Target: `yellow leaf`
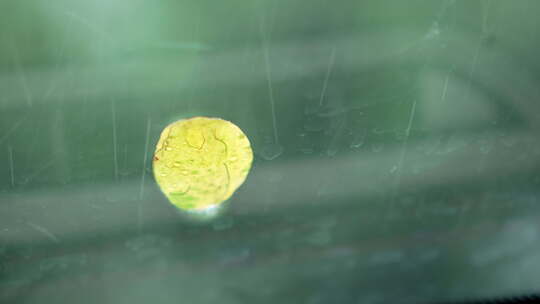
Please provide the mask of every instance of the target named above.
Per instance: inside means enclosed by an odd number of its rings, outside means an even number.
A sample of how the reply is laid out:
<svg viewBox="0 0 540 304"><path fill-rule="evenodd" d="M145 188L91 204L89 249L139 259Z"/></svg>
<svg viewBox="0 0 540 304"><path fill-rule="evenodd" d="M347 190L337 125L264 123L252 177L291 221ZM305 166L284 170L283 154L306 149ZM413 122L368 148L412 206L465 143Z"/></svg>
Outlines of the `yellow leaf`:
<svg viewBox="0 0 540 304"><path fill-rule="evenodd" d="M177 121L167 126L162 132L154 153L153 164L154 177L162 191L172 204L184 210L203 211L217 206L231 197L234 192L243 184L251 167L253 155L249 140L239 127L228 121L217 118L198 117Z"/></svg>

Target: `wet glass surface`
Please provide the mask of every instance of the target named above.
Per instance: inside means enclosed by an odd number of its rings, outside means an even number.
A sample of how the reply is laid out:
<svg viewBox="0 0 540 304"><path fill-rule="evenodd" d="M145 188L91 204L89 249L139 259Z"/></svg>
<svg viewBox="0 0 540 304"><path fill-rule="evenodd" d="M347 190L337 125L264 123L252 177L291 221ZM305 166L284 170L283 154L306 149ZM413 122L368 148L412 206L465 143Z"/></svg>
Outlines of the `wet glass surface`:
<svg viewBox="0 0 540 304"><path fill-rule="evenodd" d="M540 80L538 1L452 1L178 1L27 1L3 0L0 7L0 303L423 303L535 292L540 284ZM195 116L219 117L236 123L249 137L256 158L246 182L227 203L227 207L212 219L196 220L178 212L161 193L152 176L151 160L161 130L172 121Z"/></svg>

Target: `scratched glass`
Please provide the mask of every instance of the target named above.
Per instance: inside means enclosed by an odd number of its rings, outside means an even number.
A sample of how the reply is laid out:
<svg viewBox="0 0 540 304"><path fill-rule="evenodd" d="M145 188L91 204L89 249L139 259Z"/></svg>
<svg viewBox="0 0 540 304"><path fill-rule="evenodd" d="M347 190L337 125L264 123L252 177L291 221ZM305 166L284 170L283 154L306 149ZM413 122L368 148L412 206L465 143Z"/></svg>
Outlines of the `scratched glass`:
<svg viewBox="0 0 540 304"><path fill-rule="evenodd" d="M540 291L540 140L540 58L539 1L533 0L393 0L342 1L312 0L209 1L5 0L0 1L0 303L429 303L523 295ZM195 117L217 117L238 127L247 138L253 154L248 176L232 173L220 133L192 133L189 148L170 159L155 153L163 130L172 123ZM160 181L154 170L157 157L170 167L170 180ZM170 200L186 208L214 210L217 201L221 211L196 218Z"/></svg>

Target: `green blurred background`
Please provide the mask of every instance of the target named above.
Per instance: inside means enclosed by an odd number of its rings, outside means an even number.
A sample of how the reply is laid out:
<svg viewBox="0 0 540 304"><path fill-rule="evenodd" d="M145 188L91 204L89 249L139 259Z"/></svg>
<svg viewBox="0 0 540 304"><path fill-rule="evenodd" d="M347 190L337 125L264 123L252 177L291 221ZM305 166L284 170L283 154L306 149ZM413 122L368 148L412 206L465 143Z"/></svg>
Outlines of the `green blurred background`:
<svg viewBox="0 0 540 304"><path fill-rule="evenodd" d="M526 294L540 290L540 61L537 54L540 47L539 2L534 0L299 1L295 0L260 1L130 1L4 0L0 2L0 303L423 303ZM241 127L250 139L256 156L249 178L217 217L198 222L178 213L158 190L151 173L151 157L161 129L174 120L199 115L226 118Z"/></svg>

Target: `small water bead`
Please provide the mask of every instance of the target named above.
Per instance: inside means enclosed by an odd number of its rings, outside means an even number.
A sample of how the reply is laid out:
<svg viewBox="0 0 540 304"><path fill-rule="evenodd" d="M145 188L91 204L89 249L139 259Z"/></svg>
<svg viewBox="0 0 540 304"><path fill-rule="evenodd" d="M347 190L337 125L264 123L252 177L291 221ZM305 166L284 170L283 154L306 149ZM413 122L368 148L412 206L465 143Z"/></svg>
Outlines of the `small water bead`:
<svg viewBox="0 0 540 304"><path fill-rule="evenodd" d="M409 131L408 133L407 130L397 130L395 133L395 138L400 141L403 141L407 139L409 135Z"/></svg>
<svg viewBox="0 0 540 304"><path fill-rule="evenodd" d="M482 140L479 142L480 146L480 151L482 154L486 154L490 152L492 150L493 146L493 145L490 141L486 140Z"/></svg>
<svg viewBox="0 0 540 304"><path fill-rule="evenodd" d="M381 152L384 146L382 143L374 143L371 146L372 153L373 152L378 153L376 152Z"/></svg>
<svg viewBox="0 0 540 304"><path fill-rule="evenodd" d="M326 153L329 157L333 157L338 153L339 149L337 146L333 146L333 147L328 148L326 152Z"/></svg>
<svg viewBox="0 0 540 304"><path fill-rule="evenodd" d="M516 138L512 136L504 136L501 140L504 145L508 147L510 147L514 146L518 142L517 138Z"/></svg>
<svg viewBox="0 0 540 304"><path fill-rule="evenodd" d="M350 147L351 148L356 149L362 147L364 143L364 139L363 137L361 138L357 138L352 141L354 142L351 142Z"/></svg>
<svg viewBox="0 0 540 304"><path fill-rule="evenodd" d="M269 143L264 146L261 152L261 157L266 160L270 161L275 159L280 156L283 152L283 147L278 143Z"/></svg>
<svg viewBox="0 0 540 304"><path fill-rule="evenodd" d="M382 134L386 132L382 129L377 127L373 129L372 128L372 132L375 134Z"/></svg>
<svg viewBox="0 0 540 304"><path fill-rule="evenodd" d="M312 154L314 153L314 149L312 148L301 148L300 151L301 153L306 154Z"/></svg>
<svg viewBox="0 0 540 304"><path fill-rule="evenodd" d="M326 120L322 118L318 117L311 117L305 122L304 127L305 130L311 132L317 132L321 131L325 128L326 122Z"/></svg>
<svg viewBox="0 0 540 304"><path fill-rule="evenodd" d="M353 137L354 136L350 145L350 148L356 149L361 147L364 145L366 136L366 131L365 129L361 129L353 133Z"/></svg>

